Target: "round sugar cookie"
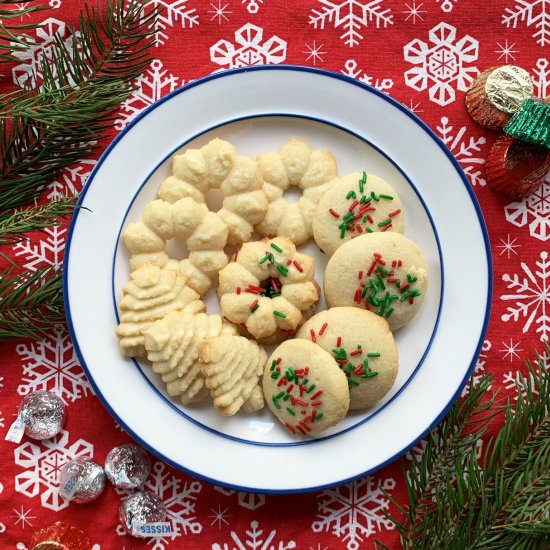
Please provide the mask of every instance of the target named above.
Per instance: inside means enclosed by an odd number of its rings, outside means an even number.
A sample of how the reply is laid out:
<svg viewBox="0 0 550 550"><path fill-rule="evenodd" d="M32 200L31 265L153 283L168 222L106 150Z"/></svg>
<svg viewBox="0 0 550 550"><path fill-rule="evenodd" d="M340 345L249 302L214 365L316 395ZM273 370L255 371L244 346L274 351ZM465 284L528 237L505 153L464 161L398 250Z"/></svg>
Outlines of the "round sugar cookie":
<svg viewBox="0 0 550 550"><path fill-rule="evenodd" d="M313 224L313 232L315 243L329 256L344 243L362 234L374 232L391 231L402 233L404 229L403 212L401 201L394 188L381 177L365 172L353 172L345 176L333 180L329 188L322 196L316 209Z"/></svg>
<svg viewBox="0 0 550 550"><path fill-rule="evenodd" d="M266 402L273 413L282 424L293 434L316 436L336 424L346 416L349 406L350 396L346 377L332 356L318 345L303 339L286 340L277 347L269 359L263 377L263 389Z"/></svg>
<svg viewBox="0 0 550 550"><path fill-rule="evenodd" d="M384 397L393 385L398 371L398 352L393 335L386 320L372 312L354 307L335 307L317 314L303 324L296 337L310 340L332 354L347 378L350 392L350 410L366 409L373 406Z"/></svg>
<svg viewBox="0 0 550 550"><path fill-rule="evenodd" d="M328 262L324 276L324 288L326 300L329 307L342 306L353 306L367 309L387 319L391 330L399 329L408 323L418 311L424 298L428 283L428 270L426 261L418 246L411 240L403 235L393 232L364 234L339 247Z"/></svg>

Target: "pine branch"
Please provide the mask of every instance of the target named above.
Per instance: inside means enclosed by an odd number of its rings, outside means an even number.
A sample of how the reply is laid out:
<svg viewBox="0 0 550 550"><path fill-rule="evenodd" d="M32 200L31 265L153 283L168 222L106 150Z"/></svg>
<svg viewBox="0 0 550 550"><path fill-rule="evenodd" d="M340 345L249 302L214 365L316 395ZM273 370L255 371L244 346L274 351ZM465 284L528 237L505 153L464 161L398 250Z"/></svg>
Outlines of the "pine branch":
<svg viewBox="0 0 550 550"><path fill-rule="evenodd" d="M61 170L88 155L97 147L97 142L112 125L114 118L114 109L128 97L132 82L150 62L148 52L158 10L144 14L146 3L139 0L107 0L104 11L100 13L86 4L80 19L79 30L71 33L75 46L70 50L63 38L57 35L50 54L41 61L41 87L38 75L32 76L29 87L0 97L0 155L4 161L0 169L0 212L5 212L31 202L38 194L44 181L54 179Z"/></svg>
<svg viewBox="0 0 550 550"><path fill-rule="evenodd" d="M430 433L425 451L418 461L413 461L405 477L409 501L409 507L403 507L388 495L404 517L401 521L390 516L399 532L404 549L430 549L544 549L550 546L550 371L545 368L544 359L537 354L537 369L528 361L529 376L517 381L518 398L514 405L508 399L503 407L497 404L497 391L488 398L483 398L491 381L489 376L482 377L478 384L472 387L468 396L454 406L444 421ZM485 433L487 421L500 410L504 411L504 424L495 439L488 442L480 460L476 457L476 441ZM545 352L550 355L550 346Z"/></svg>
<svg viewBox="0 0 550 550"><path fill-rule="evenodd" d="M24 32L31 29L38 28L38 24L10 24L11 20L16 19L20 19L34 12L47 9L46 7L36 6L27 6L33 1L31 0L24 4L17 0L3 0L0 4L0 61L10 62L16 59L11 52L25 50L34 41ZM8 8L9 5L15 5L15 8Z"/></svg>
<svg viewBox="0 0 550 550"><path fill-rule="evenodd" d="M0 342L15 338L37 338L45 335L53 324L64 322L62 290L62 279L60 270L51 267L38 270L32 273L26 272L14 275L14 268L0 270Z"/></svg>
<svg viewBox="0 0 550 550"><path fill-rule="evenodd" d="M23 210L19 210L4 214L0 214L0 245L12 245L24 239L23 234L33 231L39 231L45 228L62 224L64 216L71 214L74 210L76 203L77 197L73 196L64 196L57 200L47 203L39 205Z"/></svg>

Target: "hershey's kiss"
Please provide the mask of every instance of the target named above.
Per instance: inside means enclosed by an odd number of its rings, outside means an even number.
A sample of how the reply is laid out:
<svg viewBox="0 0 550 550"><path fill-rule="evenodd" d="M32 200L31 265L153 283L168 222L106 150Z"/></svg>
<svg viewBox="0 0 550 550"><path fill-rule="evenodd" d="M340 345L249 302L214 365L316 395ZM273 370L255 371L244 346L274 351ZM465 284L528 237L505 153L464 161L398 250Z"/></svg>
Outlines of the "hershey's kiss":
<svg viewBox="0 0 550 550"><path fill-rule="evenodd" d="M24 432L28 437L38 440L43 440L52 438L59 434L64 424L66 417L66 406L62 399L52 392L40 390L27 395L20 404L19 411L24 424Z"/></svg>
<svg viewBox="0 0 550 550"><path fill-rule="evenodd" d="M119 446L113 448L108 454L105 461L105 472L110 482L118 489L134 489L139 488L143 485L151 470L151 463L147 454L142 448L132 443Z"/></svg>
<svg viewBox="0 0 550 550"><path fill-rule="evenodd" d="M128 533L139 538L144 538L151 535L142 535L138 529L140 525L159 522L163 522L166 517L166 509L164 504L160 498L152 492L146 491L140 491L125 498L122 502L119 511L119 517L122 524Z"/></svg>
<svg viewBox="0 0 550 550"><path fill-rule="evenodd" d="M103 468L89 457L77 457L64 465L60 473L60 495L65 498L76 503L86 503L94 500L100 496L105 487L105 474Z"/></svg>

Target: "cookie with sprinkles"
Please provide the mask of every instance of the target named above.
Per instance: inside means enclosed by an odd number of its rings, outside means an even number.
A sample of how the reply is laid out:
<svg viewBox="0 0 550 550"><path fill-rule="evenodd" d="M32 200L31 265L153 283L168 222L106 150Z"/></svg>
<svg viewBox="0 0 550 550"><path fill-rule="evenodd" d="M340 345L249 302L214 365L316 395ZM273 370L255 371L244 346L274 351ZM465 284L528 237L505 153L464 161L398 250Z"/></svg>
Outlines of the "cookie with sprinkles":
<svg viewBox="0 0 550 550"><path fill-rule="evenodd" d="M400 233L404 231L403 209L400 199L393 187L380 177L366 172L354 172L333 181L330 187L322 197L316 209L313 225L314 238L317 245L329 255L333 254L338 247L352 239L366 233L393 231Z"/></svg>
<svg viewBox="0 0 550 550"><path fill-rule="evenodd" d="M284 342L277 347L269 359L263 377L263 390L266 402L277 419L294 435L317 436L343 419L349 410L350 395L346 377L332 355L316 344L303 339L292 339Z"/></svg>
<svg viewBox="0 0 550 550"><path fill-rule="evenodd" d="M274 344L293 336L298 328L313 312L319 297L319 288L314 279L314 259L297 251L293 242L283 237L245 243L227 266L220 271L218 292L222 312L226 320L237 325L244 336L252 337L262 344Z"/></svg>
<svg viewBox="0 0 550 550"><path fill-rule="evenodd" d="M394 384L398 370L398 352L393 335L386 320L372 312L354 307L336 307L321 312L309 319L298 331L297 337L312 341L333 355L335 359L346 376L350 392L350 410L355 410L371 408L385 396Z"/></svg>
<svg viewBox="0 0 550 550"><path fill-rule="evenodd" d="M404 326L416 315L422 304L428 285L428 268L426 260L418 246L410 239L396 232L379 232L363 235L346 243L336 250L327 265L324 276L324 287L326 300L329 307L344 306L352 306L369 310L387 319L392 331Z"/></svg>

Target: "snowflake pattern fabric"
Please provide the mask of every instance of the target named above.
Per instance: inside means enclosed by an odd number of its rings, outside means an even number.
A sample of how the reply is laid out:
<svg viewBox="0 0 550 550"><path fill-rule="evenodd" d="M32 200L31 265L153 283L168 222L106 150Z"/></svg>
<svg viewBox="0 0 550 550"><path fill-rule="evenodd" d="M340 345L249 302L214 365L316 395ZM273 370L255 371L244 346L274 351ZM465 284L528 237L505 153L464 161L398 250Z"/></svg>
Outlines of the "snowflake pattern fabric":
<svg viewBox="0 0 550 550"><path fill-rule="evenodd" d="M430 100L441 106L445 106L455 101L456 97L456 90L466 92L479 72L476 66L470 65L478 59L479 41L468 35L464 36L457 41L457 29L452 25L442 22L429 31L429 43L417 38L405 45L404 50L404 58L406 62L417 65L405 72L405 81L407 85L418 91L425 91L428 87Z"/></svg>
<svg viewBox="0 0 550 550"><path fill-rule="evenodd" d="M226 69L242 67L251 65L268 64L276 64L283 63L286 58L287 42L278 36L272 36L266 40L264 38L264 31L261 27L248 23L237 30L234 34L235 44L225 39L220 40L211 46L210 51L210 57L212 62Z"/></svg>
<svg viewBox="0 0 550 550"><path fill-rule="evenodd" d="M475 384L485 372L493 375L492 388L515 400L527 373L524 363L550 336L550 173L541 188L524 199L514 200L495 194L486 183L485 163L496 136L471 122L464 107L464 93L478 73L489 67L506 63L519 64L531 73L537 98L550 96L550 0L504 0L500 2L456 0L153 0L149 6L161 8L150 52L151 62L135 81L132 93L113 117L112 139L151 104L184 85L219 71L259 64L298 64L330 70L381 90L421 117L458 160L483 211L488 228L494 268L493 304L489 329L474 364L471 382ZM89 456L102 463L111 447L130 441L128 434L109 416L83 372L66 327L59 326L42 338L1 343L2 370L0 378L0 503L0 547L26 550L33 531L58 520L69 521L89 532L94 549L170 550L184 547L223 550L285 550L374 549L376 539L393 548L399 547L399 535L384 514L398 512L382 490L406 505L406 495L401 469L404 459L346 485L306 495L275 496L219 487L177 471L155 458L145 489L158 493L165 503L174 532L168 536L139 540L125 535L117 520L121 495L109 487L98 501L79 507L59 498L59 469L74 456ZM54 42L61 41L69 51L76 46L70 36L83 3L76 0L44 0L39 4L48 9L23 17L22 23L42 23L41 28L25 31L33 46L27 51L17 53L0 78L0 91L25 85L35 72L40 82L41 62L49 60ZM68 421L59 437L42 442L25 439L18 445L3 440L23 396L38 389L54 390L68 405ZM62 265L67 224L31 235L29 239L2 249L10 260L27 269ZM101 141L96 153L63 171L52 181L44 181L40 201L81 193L107 141ZM426 445L421 441L406 455L409 460L420 457ZM186 137L186 115L181 115L182 142ZM550 368L546 355L538 368ZM481 453L484 443L480 440L475 453ZM441 181L441 194L449 182Z"/></svg>
<svg viewBox="0 0 550 550"><path fill-rule="evenodd" d="M384 7L384 0L371 0L367 1L351 0L318 0L321 5L319 8L313 8L309 20L311 25L316 29L323 29L330 24L342 31L340 38L346 46L352 47L357 46L361 43L364 37L362 29L365 29L374 23L377 29L386 27L393 24L393 16L390 8Z"/></svg>

